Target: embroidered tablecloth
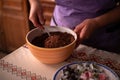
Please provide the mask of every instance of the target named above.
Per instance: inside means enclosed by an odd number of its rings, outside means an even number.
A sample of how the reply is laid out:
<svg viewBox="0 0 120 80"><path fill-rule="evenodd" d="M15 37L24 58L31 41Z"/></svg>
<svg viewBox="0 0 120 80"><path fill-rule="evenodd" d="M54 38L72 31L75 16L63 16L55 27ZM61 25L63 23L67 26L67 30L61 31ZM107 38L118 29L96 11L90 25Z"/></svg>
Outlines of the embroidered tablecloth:
<svg viewBox="0 0 120 80"><path fill-rule="evenodd" d="M42 63L33 56L29 50L26 45L24 45L19 48L11 53L0 60L0 80L52 80L55 73L60 67L66 64L71 62L82 61L92 61L96 62L109 66L111 68L120 76L120 55L118 55L118 54L105 51L96 49L94 48L83 45L80 45L69 58L65 61L61 63L52 65L44 64Z"/></svg>

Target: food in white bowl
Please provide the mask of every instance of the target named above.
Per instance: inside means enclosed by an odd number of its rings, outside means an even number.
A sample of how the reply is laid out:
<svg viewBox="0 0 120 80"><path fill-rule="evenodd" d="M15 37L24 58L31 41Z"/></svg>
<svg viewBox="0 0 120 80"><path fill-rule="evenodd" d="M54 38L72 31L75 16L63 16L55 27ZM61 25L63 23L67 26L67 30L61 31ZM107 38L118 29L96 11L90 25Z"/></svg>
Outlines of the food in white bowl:
<svg viewBox="0 0 120 80"><path fill-rule="evenodd" d="M104 65L93 62L74 62L76 63L71 63L64 66L59 69L55 74L53 80L119 80L119 78L117 74L111 69L108 67Z"/></svg>

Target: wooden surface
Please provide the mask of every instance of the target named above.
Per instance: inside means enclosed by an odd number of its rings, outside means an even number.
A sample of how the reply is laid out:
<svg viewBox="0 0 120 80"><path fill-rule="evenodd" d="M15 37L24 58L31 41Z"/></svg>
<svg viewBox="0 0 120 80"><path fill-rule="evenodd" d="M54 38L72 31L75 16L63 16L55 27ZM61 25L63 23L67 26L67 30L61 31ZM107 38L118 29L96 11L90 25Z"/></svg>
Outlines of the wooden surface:
<svg viewBox="0 0 120 80"><path fill-rule="evenodd" d="M5 39L2 26L2 1L0 0L0 50L5 50L5 47L6 49L4 42L5 44Z"/></svg>
<svg viewBox="0 0 120 80"><path fill-rule="evenodd" d="M25 43L25 36L28 31L29 31L28 20L27 6L26 3L27 0L0 0L1 2L1 7L0 12L1 10L1 17L0 15L1 20L2 20L0 25L2 32L2 37L0 37L2 40L3 42L4 40L4 44L0 44L4 47L1 49L4 49L8 51L12 51L16 49Z"/></svg>

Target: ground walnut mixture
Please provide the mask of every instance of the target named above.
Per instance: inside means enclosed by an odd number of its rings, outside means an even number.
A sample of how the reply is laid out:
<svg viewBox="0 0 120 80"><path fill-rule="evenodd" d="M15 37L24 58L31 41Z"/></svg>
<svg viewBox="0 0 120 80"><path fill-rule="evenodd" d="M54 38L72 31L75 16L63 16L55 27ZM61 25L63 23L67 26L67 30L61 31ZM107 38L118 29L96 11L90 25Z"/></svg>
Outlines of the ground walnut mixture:
<svg viewBox="0 0 120 80"><path fill-rule="evenodd" d="M70 34L66 32L50 32L51 35L49 37L47 33L45 33L40 36L36 37L32 40L32 44L33 44L40 47L51 48L56 48L65 46L69 44L74 41L74 39L73 35Z"/></svg>

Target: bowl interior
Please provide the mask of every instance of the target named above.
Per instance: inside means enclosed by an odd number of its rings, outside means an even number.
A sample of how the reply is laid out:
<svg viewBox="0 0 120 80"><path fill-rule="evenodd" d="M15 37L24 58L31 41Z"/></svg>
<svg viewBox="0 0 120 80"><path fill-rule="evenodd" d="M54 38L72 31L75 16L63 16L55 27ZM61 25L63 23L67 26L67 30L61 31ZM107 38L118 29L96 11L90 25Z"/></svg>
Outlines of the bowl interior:
<svg viewBox="0 0 120 80"><path fill-rule="evenodd" d="M53 78L53 80L60 80L60 79L63 74L63 69L65 69L67 67L65 66L74 67L79 64L83 63L88 64L93 63L95 62L72 62L74 63L70 63L61 67L62 68L58 69ZM106 72L105 73L109 76L109 80L119 80L119 78L117 74L110 68L104 65L98 63L94 63Z"/></svg>
<svg viewBox="0 0 120 80"><path fill-rule="evenodd" d="M53 27L45 26L48 28L46 28L48 32L56 32L57 31L62 32L66 32L74 36L75 39L72 43L76 41L77 37L76 33L72 30L64 27L60 27L54 26L56 27L52 26ZM38 28L36 28L34 29L29 32L28 33L26 36L26 40L31 43L34 38L43 34L43 33L47 33L46 32Z"/></svg>

